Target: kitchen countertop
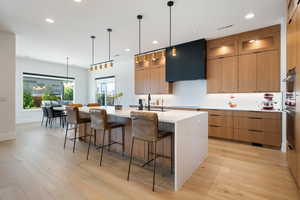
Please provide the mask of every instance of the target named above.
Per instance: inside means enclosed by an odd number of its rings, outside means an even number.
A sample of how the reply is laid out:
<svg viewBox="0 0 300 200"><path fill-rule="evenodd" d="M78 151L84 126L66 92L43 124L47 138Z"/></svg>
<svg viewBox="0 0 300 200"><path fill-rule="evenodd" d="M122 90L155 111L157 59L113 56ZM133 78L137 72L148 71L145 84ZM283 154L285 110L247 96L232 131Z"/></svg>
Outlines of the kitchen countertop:
<svg viewBox="0 0 300 200"><path fill-rule="evenodd" d="M212 110L220 110L237 111L242 111L259 112L283 112L283 111L278 109L270 110L265 110L257 108L245 108L237 107L233 108L227 107L222 107L204 106L164 106L165 109L181 109L194 110L198 111L197 110L205 109ZM150 106L153 108L159 108L162 106ZM137 107L137 105L133 105L129 107Z"/></svg>

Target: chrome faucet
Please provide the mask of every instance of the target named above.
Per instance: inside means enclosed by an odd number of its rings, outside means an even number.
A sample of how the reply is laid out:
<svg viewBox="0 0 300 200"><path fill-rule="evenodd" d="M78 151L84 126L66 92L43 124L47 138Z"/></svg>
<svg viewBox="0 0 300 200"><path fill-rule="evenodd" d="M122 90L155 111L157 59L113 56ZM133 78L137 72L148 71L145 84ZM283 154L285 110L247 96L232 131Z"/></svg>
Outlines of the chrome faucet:
<svg viewBox="0 0 300 200"><path fill-rule="evenodd" d="M148 97L148 111L152 110L151 109L151 94L149 92Z"/></svg>

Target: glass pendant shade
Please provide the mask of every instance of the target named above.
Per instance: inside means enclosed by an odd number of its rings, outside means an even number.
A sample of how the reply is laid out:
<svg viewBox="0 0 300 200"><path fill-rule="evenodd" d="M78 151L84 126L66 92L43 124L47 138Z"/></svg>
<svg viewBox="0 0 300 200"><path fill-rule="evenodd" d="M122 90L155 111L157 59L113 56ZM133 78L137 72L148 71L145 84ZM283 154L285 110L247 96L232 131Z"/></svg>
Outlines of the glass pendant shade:
<svg viewBox="0 0 300 200"><path fill-rule="evenodd" d="M173 47L172 50L172 56L175 56L173 57L177 56L177 51L175 47Z"/></svg>

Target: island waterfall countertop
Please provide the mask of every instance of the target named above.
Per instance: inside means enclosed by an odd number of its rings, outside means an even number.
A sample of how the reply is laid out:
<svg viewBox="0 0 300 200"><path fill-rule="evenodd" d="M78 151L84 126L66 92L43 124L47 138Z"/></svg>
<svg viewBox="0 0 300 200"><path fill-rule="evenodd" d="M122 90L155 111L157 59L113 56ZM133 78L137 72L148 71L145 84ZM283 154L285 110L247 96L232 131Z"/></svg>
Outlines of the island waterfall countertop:
<svg viewBox="0 0 300 200"><path fill-rule="evenodd" d="M174 156L174 170L173 189L176 191L192 176L193 172L199 168L200 164L204 161L207 156L208 152L208 112L195 111L177 110L153 111L147 111L143 110L143 112L153 112L157 113L159 122L163 124L166 123L171 123L173 127L174 135L174 143L172 152ZM89 114L90 109L105 109L108 115L113 117L130 119L130 113L133 111L138 111L137 108L133 108L123 107L122 110L115 110L114 107L79 107L80 114ZM131 137L131 132L126 130L125 137ZM88 128L83 128L84 132L88 130ZM128 150L125 152L129 152L129 148L124 148ZM124 146L129 146L128 142ZM164 146L160 149L166 149ZM81 133L86 135L86 132ZM144 148L144 142L142 146ZM130 130L130 127L127 128Z"/></svg>

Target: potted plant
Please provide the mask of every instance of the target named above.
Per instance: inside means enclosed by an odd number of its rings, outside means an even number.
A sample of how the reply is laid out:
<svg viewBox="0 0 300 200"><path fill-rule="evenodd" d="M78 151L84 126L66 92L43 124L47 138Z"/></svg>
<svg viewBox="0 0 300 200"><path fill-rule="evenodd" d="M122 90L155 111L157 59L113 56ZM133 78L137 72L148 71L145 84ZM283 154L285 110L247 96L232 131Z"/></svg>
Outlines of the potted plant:
<svg viewBox="0 0 300 200"><path fill-rule="evenodd" d="M116 93L113 97L115 110L122 110L122 105L120 105L120 99L123 95L123 94L121 91L120 93Z"/></svg>

